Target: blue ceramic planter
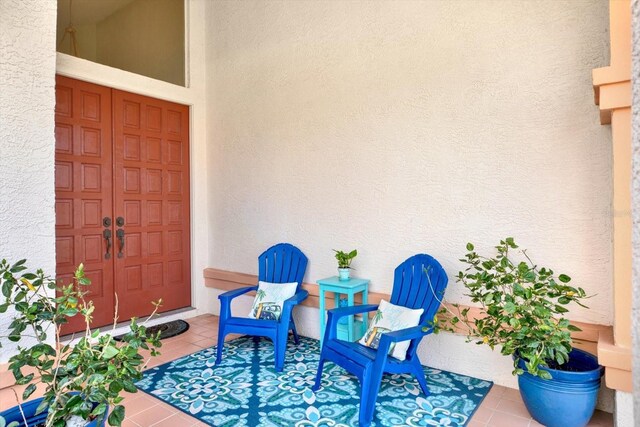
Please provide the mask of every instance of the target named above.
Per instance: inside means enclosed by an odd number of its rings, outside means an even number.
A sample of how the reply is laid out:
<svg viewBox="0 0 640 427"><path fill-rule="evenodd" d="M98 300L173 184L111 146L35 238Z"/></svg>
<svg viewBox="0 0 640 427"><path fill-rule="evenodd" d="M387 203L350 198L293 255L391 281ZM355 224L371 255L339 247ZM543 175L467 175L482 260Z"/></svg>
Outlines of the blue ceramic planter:
<svg viewBox="0 0 640 427"><path fill-rule="evenodd" d="M42 400L42 398L38 398L22 404L22 409L28 422L27 427L33 427L42 424L46 421L47 413L46 411L38 415L34 415L37 408ZM21 423L19 427L24 427L23 418L18 406L16 406L7 410L0 412L0 415L4 417L7 425L14 421ZM104 418L99 424L97 420L95 420L85 426L87 427L104 427L108 410Z"/></svg>
<svg viewBox="0 0 640 427"><path fill-rule="evenodd" d="M604 368L599 365L596 357L582 350L574 349L569 354L569 367L574 371L569 371L546 368L540 368L550 372L552 380L545 380L527 373L523 360L519 361L519 367L526 371L518 377L520 391L525 404L529 412L534 419L547 427L583 427L587 425L594 412Z"/></svg>

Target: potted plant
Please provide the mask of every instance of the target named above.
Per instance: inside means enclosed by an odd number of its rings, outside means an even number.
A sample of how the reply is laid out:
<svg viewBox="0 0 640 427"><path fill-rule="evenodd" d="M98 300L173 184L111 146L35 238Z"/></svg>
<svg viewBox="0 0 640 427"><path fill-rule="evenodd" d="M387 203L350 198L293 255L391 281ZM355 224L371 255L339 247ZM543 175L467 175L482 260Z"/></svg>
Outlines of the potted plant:
<svg viewBox="0 0 640 427"><path fill-rule="evenodd" d="M352 261L357 255L357 250L355 249L349 252L338 251L334 249L335 257L338 262L338 266L339 280L344 281L349 280L350 276L350 266Z"/></svg>
<svg viewBox="0 0 640 427"><path fill-rule="evenodd" d="M26 347L18 347L18 352L9 359L9 368L12 372L17 385L27 385L22 394L22 399L26 400L34 393L39 383L45 387L43 397L22 404L18 403L16 407L0 412L0 425L10 427L34 426L61 427L73 425L88 426L104 426L106 421L113 426L120 426L124 418L124 407L119 403L124 399L120 395L123 390L132 393L138 392L133 382L140 379L145 365L140 349L149 350L151 355L158 355L157 348L161 346L159 335L147 336L146 327L137 323L136 319L132 319L129 332L123 336L122 343L116 343L110 334L102 334L97 330L92 332L90 326L94 305L85 300L86 291L80 290L90 284L84 273L84 267L80 265L75 272L73 283L57 288L56 283L40 270L34 273L26 271L24 259L12 265L3 259L0 263L0 283L4 301L0 306L0 313L4 313L11 307L15 314L6 339L13 342L26 341ZM76 315L83 316L86 327L75 344L63 343L60 339L61 326ZM161 302L157 302L152 317L156 312ZM114 328L117 321L117 314L114 319ZM56 290L57 296L52 295Z"/></svg>
<svg viewBox="0 0 640 427"><path fill-rule="evenodd" d="M585 307L582 302L587 296L583 288L570 286L570 277L564 274L555 275L551 269L536 266L523 249L521 261L514 261L511 251L518 248L513 238L505 238L496 248L498 253L492 257L482 256L475 252L473 243L467 244L467 255L461 260L468 267L458 274L457 280L464 285L472 302L480 304L480 314L472 320L468 318L469 308L460 310L450 319L450 323L464 325L467 329L468 340L494 348L499 347L501 353L512 357L514 365L513 375L518 375L519 388L525 405L535 420L548 427L581 427L587 424L594 411L603 370L593 355L572 347L571 331L580 331L564 315L569 311L567 306L572 303Z"/></svg>

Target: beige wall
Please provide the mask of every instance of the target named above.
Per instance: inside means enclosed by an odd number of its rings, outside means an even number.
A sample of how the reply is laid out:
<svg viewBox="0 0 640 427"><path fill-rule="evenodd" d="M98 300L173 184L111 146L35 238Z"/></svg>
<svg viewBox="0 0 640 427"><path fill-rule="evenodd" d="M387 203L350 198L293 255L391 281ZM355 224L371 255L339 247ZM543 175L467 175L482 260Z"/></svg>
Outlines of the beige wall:
<svg viewBox="0 0 640 427"><path fill-rule="evenodd" d="M55 275L54 149L55 61L55 28L56 12L55 3L38 0L1 0L0 5L0 132L0 202L0 258L13 262L26 258L28 267L34 271L39 268L51 275ZM0 364L4 363L16 351L17 345L3 338L0 351ZM14 312L10 310L0 315L0 336L6 337ZM28 339L20 345L26 346L30 343Z"/></svg>
<svg viewBox="0 0 640 427"><path fill-rule="evenodd" d="M97 24L96 58L99 63L180 85L185 85L184 10L184 0L136 0Z"/></svg>
<svg viewBox="0 0 640 427"><path fill-rule="evenodd" d="M394 267L411 254L426 251L440 259L451 278L458 272L466 241L473 241L481 251L490 250L500 237L513 236L538 263L566 273L593 295L589 311L575 309L572 318L592 323L611 324L611 132L598 124L591 84L591 69L608 63L608 10L606 1L563 1L521 2L501 1L349 2L211 2L208 15L209 93L211 217L211 267L255 273L257 253L272 243L288 240L300 246L310 259L307 282L336 273L331 248L360 250L354 263L357 275L370 278L373 290L389 292ZM453 279L446 296L453 301L465 301Z"/></svg>
<svg viewBox="0 0 640 427"><path fill-rule="evenodd" d="M599 111L593 102L591 69L608 64L608 3L601 1L423 1L208 2L207 33L210 218L210 267L256 274L256 255L273 243L286 240L299 246L310 258L306 282L336 274L331 248L360 250L353 265L357 276L370 278L373 291L390 292L394 267L413 253L428 252L440 260L451 278L447 299L467 303L454 279L467 241L472 241L480 251L490 251L500 238L513 235L537 262L573 276L575 283L594 295L587 310L574 309L571 319L602 324L612 323L611 182L611 132L598 124ZM443 334L426 339L419 351L425 364L493 380L502 385L517 386L509 359L487 349L467 345L462 337ZM297 312L300 332L318 337L318 310L304 307ZM239 301L238 313L250 302Z"/></svg>

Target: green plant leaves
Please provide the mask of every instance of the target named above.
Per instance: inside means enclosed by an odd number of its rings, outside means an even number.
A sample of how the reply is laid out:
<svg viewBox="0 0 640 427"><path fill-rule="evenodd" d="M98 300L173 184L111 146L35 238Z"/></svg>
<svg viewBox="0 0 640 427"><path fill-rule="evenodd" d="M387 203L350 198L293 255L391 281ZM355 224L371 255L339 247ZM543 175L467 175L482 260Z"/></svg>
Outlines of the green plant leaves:
<svg viewBox="0 0 640 427"><path fill-rule="evenodd" d="M355 249L349 252L340 251L333 249L335 253L335 257L338 262L338 268L350 268L351 261L357 256L357 250Z"/></svg>
<svg viewBox="0 0 640 427"><path fill-rule="evenodd" d="M114 357L118 354L118 350L117 348L112 346L109 346L105 348L103 354L103 359L110 359Z"/></svg>
<svg viewBox="0 0 640 427"><path fill-rule="evenodd" d="M516 312L516 306L513 302L509 302L504 305L504 309L508 314L512 314Z"/></svg>
<svg viewBox="0 0 640 427"><path fill-rule="evenodd" d="M468 327L467 339L472 342L489 345L492 349L498 345L503 355L514 356L514 374L519 375L524 371L518 367L518 360L523 360L529 373L545 378L550 374L538 367L547 361L566 362L571 348L571 332L580 330L562 316L569 311L567 305L574 302L582 306L581 299L588 297L583 289L569 286L570 277L564 274L554 276L553 270L535 265L523 249L519 251L523 256L521 260L514 260L510 251L519 247L514 239L508 236L496 246L497 253L493 256L483 256L474 252L474 244L467 243L467 253L461 260L466 267L458 273L457 279L467 290L466 294L472 301L481 305L480 317L471 321L465 312L454 318Z"/></svg>
<svg viewBox="0 0 640 427"><path fill-rule="evenodd" d="M108 424L112 426L120 426L122 422L124 419L125 412L125 408L121 405L116 405L111 412L108 417Z"/></svg>
<svg viewBox="0 0 640 427"><path fill-rule="evenodd" d="M560 274L558 277L559 280L563 283L568 283L571 279L570 277L564 274Z"/></svg>
<svg viewBox="0 0 640 427"><path fill-rule="evenodd" d="M86 292L77 285L89 286L90 282L81 266L76 270L73 283L59 286L39 269L35 273L27 271L24 260L12 265L3 259L0 263L0 285L3 297L0 303L0 313L13 308L14 316L8 327L8 339L19 343L23 337L35 338L37 342L29 347L18 347L18 352L9 359L9 365L17 384L27 386L23 393L23 400L29 398L36 391L36 384L42 383L45 389L42 402L36 410L40 413L47 411L48 415L47 425L64 427L66 418L70 415L77 415L83 418L105 416L107 406L114 406L114 415L110 417L111 425L120 425L124 417L124 408L118 405L122 400L120 393L124 390L136 393L134 382L142 377L141 370L145 363L139 352L140 348L149 349L153 355L161 345L157 335L153 337L146 337L146 328L133 320L125 343L116 346L110 335L90 330L91 315L94 309L92 302L83 300ZM74 345L60 345L58 331L50 326L65 324L69 318L81 314L87 325L85 332ZM55 338L55 345L51 345L51 337L47 337L47 329ZM23 368L29 368L29 375L23 375ZM40 292L41 289L51 289L57 292ZM38 373L39 381L35 382L34 370Z"/></svg>
<svg viewBox="0 0 640 427"><path fill-rule="evenodd" d="M24 391L22 396L23 400L27 400L35 391L37 387L36 384L32 384L29 384Z"/></svg>

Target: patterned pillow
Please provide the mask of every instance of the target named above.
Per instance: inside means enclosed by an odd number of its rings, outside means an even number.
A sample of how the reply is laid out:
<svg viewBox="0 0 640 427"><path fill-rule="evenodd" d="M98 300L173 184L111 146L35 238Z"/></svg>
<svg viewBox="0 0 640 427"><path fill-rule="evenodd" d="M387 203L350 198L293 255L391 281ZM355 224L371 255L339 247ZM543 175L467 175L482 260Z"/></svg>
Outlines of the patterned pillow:
<svg viewBox="0 0 640 427"><path fill-rule="evenodd" d="M290 283L272 283L259 281L258 288L249 316L251 318L267 320L279 320L281 315L284 301L295 295L298 284L296 282Z"/></svg>
<svg viewBox="0 0 640 427"><path fill-rule="evenodd" d="M376 349L378 348L381 334L400 330L417 326L425 309L412 309L392 304L383 299L380 302L379 307L366 333L358 343ZM400 360L405 360L410 341L400 341L402 342L392 343L389 352L390 355Z"/></svg>

